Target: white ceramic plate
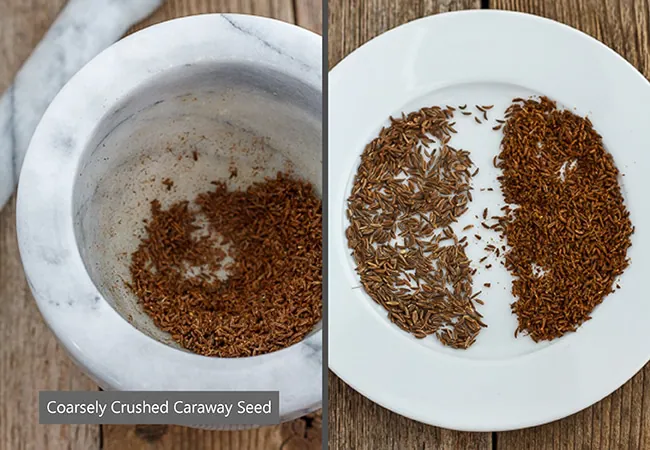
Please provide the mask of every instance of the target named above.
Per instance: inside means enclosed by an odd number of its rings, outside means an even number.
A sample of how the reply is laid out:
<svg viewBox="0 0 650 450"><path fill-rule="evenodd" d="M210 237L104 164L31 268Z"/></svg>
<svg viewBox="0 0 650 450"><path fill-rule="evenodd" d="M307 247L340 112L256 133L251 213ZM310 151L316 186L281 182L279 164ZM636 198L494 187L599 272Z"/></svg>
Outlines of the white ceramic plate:
<svg viewBox="0 0 650 450"><path fill-rule="evenodd" d="M650 305L646 282L650 267L650 214L645 205L650 187L650 84L628 62L596 40L569 27L535 16L497 11L470 11L431 16L397 28L357 49L329 73L329 368L360 393L390 410L422 422L453 429L479 431L515 429L545 423L572 414L600 400L623 384L648 362L650 355ZM466 351L444 348L433 336L419 341L395 327L359 286L344 234L346 202L362 149L388 121L386 117L432 105L493 104L488 126L457 115L457 133L450 142L457 148L470 149L472 158L481 170L475 181L474 202L459 225L477 222L473 217L487 207L494 212L503 204L491 158L497 154L501 135L491 129L513 97L525 97L544 93L563 106L589 116L622 173L621 186L636 229L628 255L633 261L620 279L621 289L606 298L580 330L549 343L536 344L528 337L513 338L517 318L511 312L510 275L497 262L490 271L479 271L474 280L477 289L489 280L493 287L484 291L482 312L489 327L481 332L475 345ZM482 245L467 248L470 259L482 254L481 247L497 237L484 229ZM479 190L493 186L494 192Z"/></svg>

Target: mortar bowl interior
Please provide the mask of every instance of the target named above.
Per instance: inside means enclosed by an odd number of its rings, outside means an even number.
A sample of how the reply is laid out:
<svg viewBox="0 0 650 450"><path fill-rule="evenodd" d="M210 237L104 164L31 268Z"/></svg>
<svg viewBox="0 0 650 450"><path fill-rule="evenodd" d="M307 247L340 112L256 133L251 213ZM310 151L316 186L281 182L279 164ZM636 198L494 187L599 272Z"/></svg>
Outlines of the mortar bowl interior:
<svg viewBox="0 0 650 450"><path fill-rule="evenodd" d="M178 349L170 335L156 327L127 286L131 256L144 234L146 218L151 217L151 200L158 199L164 208L177 201L194 199L197 194L211 190L211 181L225 181L230 189L244 189L254 183L287 171L312 183L318 195L322 192L321 96L319 91L288 75L244 62L224 65L211 63L188 64L156 76L148 84L137 89L103 118L85 149L78 168L73 197L73 211L76 241L88 274L105 299L125 320L150 337ZM320 323L313 332L320 330Z"/></svg>

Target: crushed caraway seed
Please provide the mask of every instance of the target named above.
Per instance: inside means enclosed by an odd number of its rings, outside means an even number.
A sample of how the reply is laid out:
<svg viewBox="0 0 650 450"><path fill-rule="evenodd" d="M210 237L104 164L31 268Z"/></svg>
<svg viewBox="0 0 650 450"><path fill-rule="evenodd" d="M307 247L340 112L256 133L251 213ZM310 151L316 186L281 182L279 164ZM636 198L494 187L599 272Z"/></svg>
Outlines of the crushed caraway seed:
<svg viewBox="0 0 650 450"><path fill-rule="evenodd" d="M505 210L494 229L506 239L509 249L505 256L505 265L514 277L512 292L516 299L511 308L518 318L517 333L526 333L535 341L552 340L576 329L591 316L592 311L613 289L614 282L628 265L627 250L631 244L630 237L634 230L624 203L617 177L619 172L590 120L557 108L555 102L543 97L538 100L515 99L506 112L502 143L497 165L503 171L499 180L506 202L514 206Z"/></svg>
<svg viewBox="0 0 650 450"><path fill-rule="evenodd" d="M363 288L372 299L387 310L389 319L399 327L420 339L433 334L445 345L455 348L466 348L473 344L484 324L473 302L480 303L476 293L472 293L472 270L465 252L466 242L461 242L450 226L465 212L470 198L471 178L469 152L455 149L448 145L453 129L449 123L454 111L431 106L390 121L390 125L365 147L348 202L347 216L350 222L346 234Z"/></svg>
<svg viewBox="0 0 650 450"><path fill-rule="evenodd" d="M279 350L301 341L322 318L322 261L321 202L310 184L279 173L276 178L253 184L246 191L229 191L224 183L214 182L215 190L198 195L194 202L178 202L164 210L157 199L151 203L152 217L147 221L146 234L133 254L130 267L131 281L128 285L137 297L141 306L159 328L169 333L175 341L188 350L207 356L232 357L254 356ZM219 271L227 273L227 278L219 276Z"/></svg>

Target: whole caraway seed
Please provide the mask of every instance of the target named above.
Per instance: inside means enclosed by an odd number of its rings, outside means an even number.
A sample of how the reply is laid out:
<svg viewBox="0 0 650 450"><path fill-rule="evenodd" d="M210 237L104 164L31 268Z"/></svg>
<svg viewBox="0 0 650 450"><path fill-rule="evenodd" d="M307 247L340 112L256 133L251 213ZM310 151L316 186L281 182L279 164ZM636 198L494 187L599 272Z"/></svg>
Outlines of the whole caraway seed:
<svg viewBox="0 0 650 450"><path fill-rule="evenodd" d="M448 145L453 128L448 120L453 117L453 110L431 106L390 121L390 126L381 130L380 135L365 147L348 202L347 216L350 222L346 234L363 288L372 299L387 310L389 319L399 327L420 339L434 333L443 344L456 348L466 348L473 344L483 324L474 304L481 302L472 291L472 270L465 252L466 242L458 238L450 226L465 212L470 198L472 162L467 151L457 150Z"/></svg>
<svg viewBox="0 0 650 450"><path fill-rule="evenodd" d="M505 265L514 277L512 292L516 299L511 308L518 318L517 333L525 332L535 341L550 340L572 331L589 319L593 310L613 289L614 282L628 265L627 253L633 228L621 192L617 177L619 173L611 156L603 146L602 138L594 129L590 120L564 110L557 110L555 102L543 97L538 100L516 99L506 112L507 120L503 128L503 139L497 165L502 171L499 181L506 201L513 208L506 208L495 229L506 239L510 249L505 255Z"/></svg>
<svg viewBox="0 0 650 450"><path fill-rule="evenodd" d="M173 339L186 349L207 356L233 357L252 356L279 350L302 340L320 320L322 315L322 261L321 202L309 184L278 173L277 178L254 184L245 191L228 191L224 183L215 182L215 191L200 194L192 204L184 200L164 210L156 199L152 203L152 216L146 226L146 236L132 255L130 287L146 312L159 328L170 333ZM207 223L209 232L201 232L201 222ZM228 275L225 280L216 275L223 269ZM224 247L234 262L226 263Z"/></svg>

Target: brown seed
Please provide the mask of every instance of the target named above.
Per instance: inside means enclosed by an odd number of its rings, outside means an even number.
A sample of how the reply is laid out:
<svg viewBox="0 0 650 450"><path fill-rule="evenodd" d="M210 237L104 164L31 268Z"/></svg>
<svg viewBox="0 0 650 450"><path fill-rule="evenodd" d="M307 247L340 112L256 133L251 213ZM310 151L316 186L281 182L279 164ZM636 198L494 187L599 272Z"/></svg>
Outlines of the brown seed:
<svg viewBox="0 0 650 450"><path fill-rule="evenodd" d="M386 310L392 322L417 337L433 334L445 345L455 348L466 348L473 343L482 325L477 322L470 326L462 317L478 317L472 298L472 277L474 272L466 255L467 237L458 237L451 227L468 208L467 204L472 200L469 152L452 148L449 142L454 131L450 108L431 107L390 119L390 125L382 129L377 137L365 146L353 184L346 211L350 224L345 232L363 288L372 299ZM388 228L401 240L401 244L386 238L382 231ZM432 139L441 143L437 150L427 148Z"/></svg>
<svg viewBox="0 0 650 450"><path fill-rule="evenodd" d="M630 236L634 232L618 181L618 170L610 153L604 148L602 139L589 120L566 110L559 110L554 102L545 97L528 100L516 98L507 110L498 165L502 172L498 178L506 202L519 207L505 209L495 228L511 247L504 255L503 265L513 274L512 293L516 300L511 307L518 320L516 334L527 333L534 341L551 340L573 331L590 318L593 310L611 290L616 279L628 267L627 250L631 244ZM575 166L560 176L563 167L571 167L575 162Z"/></svg>
<svg viewBox="0 0 650 450"><path fill-rule="evenodd" d="M310 184L279 174L276 178L252 185L245 191L228 191L224 183L214 182L216 190L198 195L191 208L189 201L181 201L164 210L157 199L151 203L151 217L145 228L146 234L131 257L129 287L138 299L139 304L161 330L168 332L175 341L188 350L207 356L232 357L253 356L282 349L301 341L322 318L322 248L321 203ZM206 234L198 234L200 221L207 222ZM227 280L221 280L216 274L222 270L228 274ZM231 256L233 263L225 263L226 256Z"/></svg>

